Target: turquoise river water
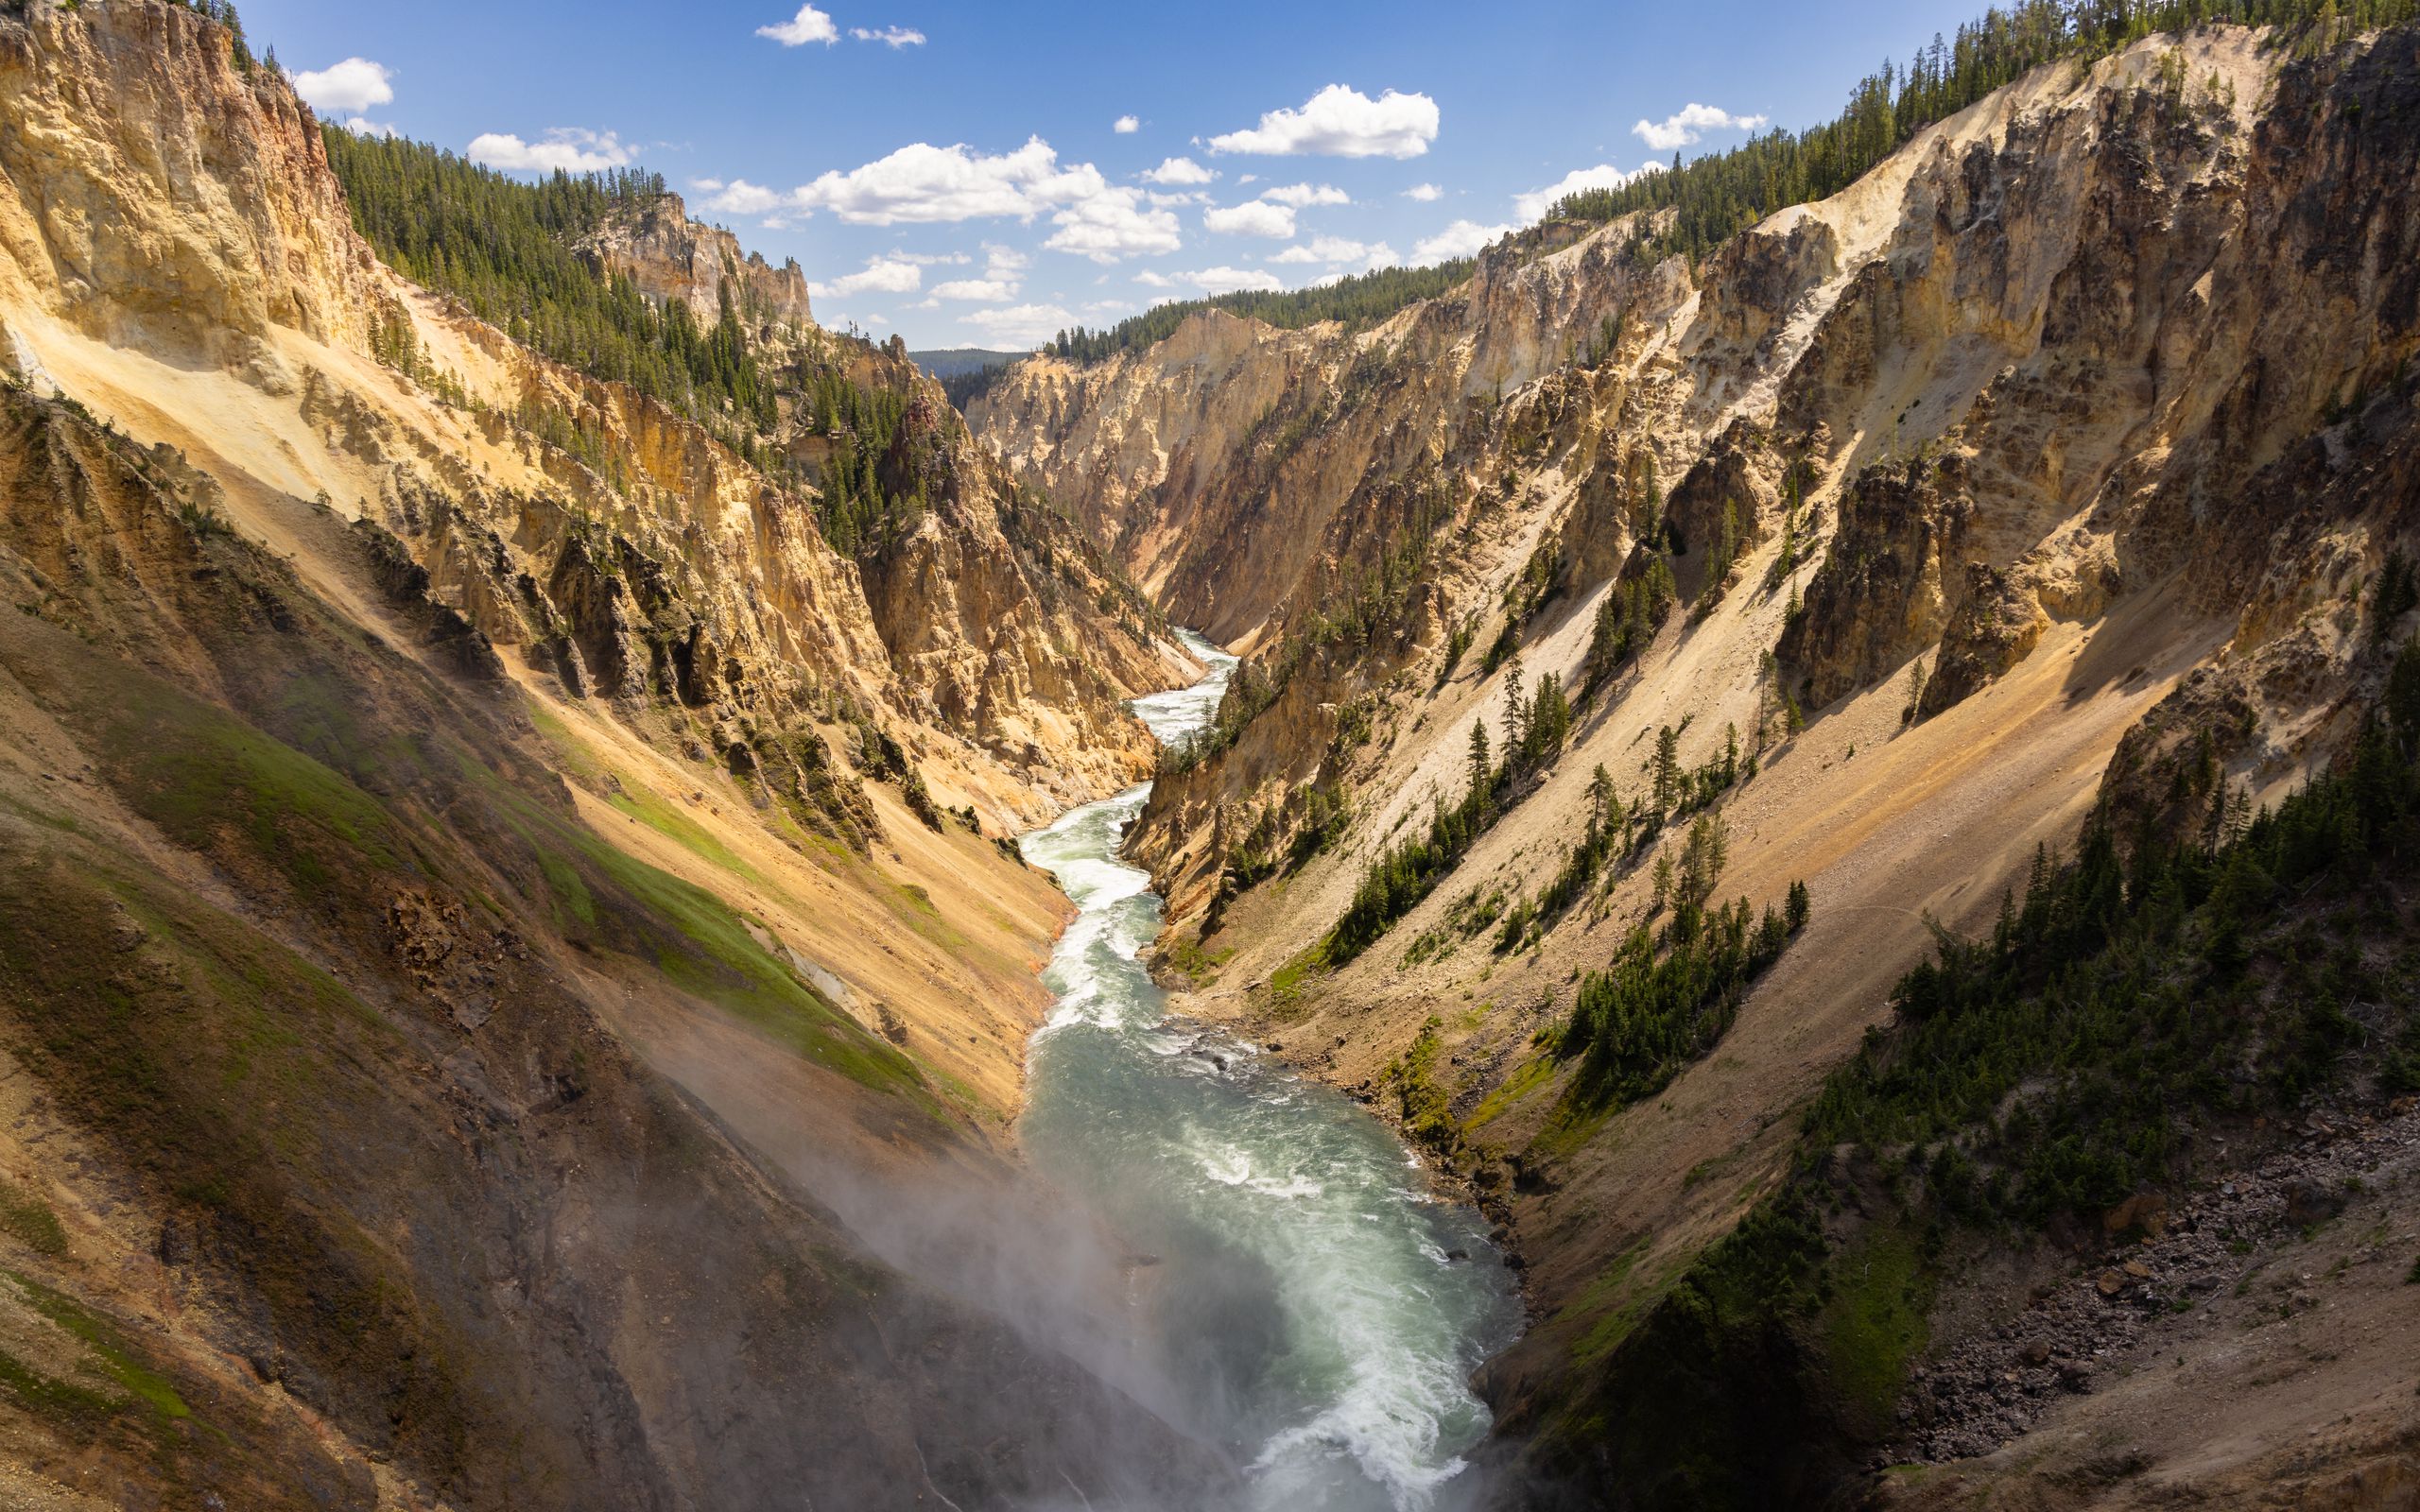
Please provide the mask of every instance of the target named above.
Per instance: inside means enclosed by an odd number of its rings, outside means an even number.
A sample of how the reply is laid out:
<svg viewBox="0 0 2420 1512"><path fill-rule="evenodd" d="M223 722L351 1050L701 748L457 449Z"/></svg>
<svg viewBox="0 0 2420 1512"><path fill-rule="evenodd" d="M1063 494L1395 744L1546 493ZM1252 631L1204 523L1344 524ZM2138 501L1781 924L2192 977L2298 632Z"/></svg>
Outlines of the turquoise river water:
<svg viewBox="0 0 2420 1512"><path fill-rule="evenodd" d="M1052 872L1079 908L1045 975L1058 1004L1032 1041L1023 1144L1048 1178L1091 1206L1147 1258L1152 1345L1193 1420L1185 1426L1226 1447L1243 1468L1251 1509L1425 1512L1460 1503L1471 1488L1463 1456L1486 1433L1490 1417L1466 1382L1478 1362L1512 1340L1521 1321L1516 1293L1478 1213L1432 1194L1416 1160L1387 1126L1338 1092L1304 1080L1224 1031L1173 1018L1137 956L1161 928L1162 913L1146 873L1120 860L1120 843L1150 792L1146 785L1075 811L1024 839L1026 857ZM1136 701L1136 711L1165 743L1208 724L1234 661L1188 635L1213 670L1201 684Z"/></svg>

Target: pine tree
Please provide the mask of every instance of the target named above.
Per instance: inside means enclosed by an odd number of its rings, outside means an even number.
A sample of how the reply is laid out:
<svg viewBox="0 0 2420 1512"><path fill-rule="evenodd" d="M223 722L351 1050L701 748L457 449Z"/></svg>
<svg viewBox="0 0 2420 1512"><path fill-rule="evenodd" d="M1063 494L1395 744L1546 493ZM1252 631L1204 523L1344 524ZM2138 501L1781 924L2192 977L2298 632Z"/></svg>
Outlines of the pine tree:
<svg viewBox="0 0 2420 1512"><path fill-rule="evenodd" d="M1677 752L1679 732L1668 724L1659 730L1651 768L1652 807L1659 816L1669 812L1678 800L1682 771Z"/></svg>
<svg viewBox="0 0 2420 1512"><path fill-rule="evenodd" d="M1515 651L1507 675L1503 742L1508 763L1528 747L1529 725L1529 711L1525 701L1524 674L1520 655Z"/></svg>
<svg viewBox="0 0 2420 1512"><path fill-rule="evenodd" d="M1601 762L1594 767L1588 790L1591 803L1590 828L1594 833L1604 833L1609 830L1620 800L1608 769Z"/></svg>

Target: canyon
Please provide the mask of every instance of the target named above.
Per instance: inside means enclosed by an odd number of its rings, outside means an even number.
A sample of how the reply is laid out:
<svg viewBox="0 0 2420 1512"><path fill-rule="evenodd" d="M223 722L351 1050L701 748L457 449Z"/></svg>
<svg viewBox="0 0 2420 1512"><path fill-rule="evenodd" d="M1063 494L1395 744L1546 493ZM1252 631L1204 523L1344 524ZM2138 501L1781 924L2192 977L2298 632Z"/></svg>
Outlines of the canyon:
<svg viewBox="0 0 2420 1512"><path fill-rule="evenodd" d="M962 413L905 349L819 326L807 280L633 177L557 248L643 314L748 360L733 389L574 367L533 322L400 271L366 173L421 171L406 148L332 131L220 18L169 0L0 7L0 1502L48 1512L120 1507L1266 1506L1327 1495L1413 1507L2406 1505L2420 1479L2411 1303L2417 1114L2401 1084L2412 879L2377 825L2356 898L2317 863L2245 930L2152 930L2253 1037L2178 1087L2228 1083L2114 1200L1955 1222L1948 1195L2078 1076L2032 1064L1976 1119L1887 1141L1818 1138L1991 995L1927 1017L1926 993L2022 954L2098 865L2124 908L2204 908L2228 858L2312 849L2306 812L2409 741L2420 535L2420 29L2324 19L2135 35L2041 63L1910 133L1846 186L1685 250L1673 208L1555 212L1479 253L1467 283L1367 320L1276 325L1205 301L1166 335L1080 361L1045 350L977 383ZM1736 946L1679 1047L1621 1058L1655 983ZM1283 1313L1429 1332L1413 1349L1356 1332L1314 1388L1287 1375ZM2328 1000L2326 1057L2274 1032L2295 993Z"/></svg>

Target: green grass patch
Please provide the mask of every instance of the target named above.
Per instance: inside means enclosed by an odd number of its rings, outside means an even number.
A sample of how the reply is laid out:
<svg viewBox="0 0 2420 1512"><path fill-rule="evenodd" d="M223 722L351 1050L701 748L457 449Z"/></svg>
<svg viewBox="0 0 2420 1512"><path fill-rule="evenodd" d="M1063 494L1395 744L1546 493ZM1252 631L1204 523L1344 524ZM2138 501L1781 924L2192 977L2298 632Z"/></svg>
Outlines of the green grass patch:
<svg viewBox="0 0 2420 1512"><path fill-rule="evenodd" d="M1555 1063L1551 1055L1540 1053L1519 1065L1508 1078L1485 1096L1468 1121L1467 1126L1476 1129L1507 1112L1550 1080L1555 1071Z"/></svg>
<svg viewBox="0 0 2420 1512"><path fill-rule="evenodd" d="M134 807L177 843L205 852L231 833L306 896L325 891L342 871L402 869L405 848L389 816L377 800L320 761L220 710L126 666L93 658L79 670L101 680L87 690L86 709L97 719L98 745ZM349 732L333 728L345 722L320 713L305 720L339 747ZM281 707L319 707L309 685L299 682Z"/></svg>
<svg viewBox="0 0 2420 1512"><path fill-rule="evenodd" d="M560 770L586 782L600 782L608 775L605 767L586 742L579 736L545 699L535 695L527 695L524 701L530 720L544 741Z"/></svg>
<svg viewBox="0 0 2420 1512"><path fill-rule="evenodd" d="M1294 1022L1307 1015L1306 996L1310 983L1326 972L1327 963L1324 942L1315 942L1284 964L1269 978L1273 1015L1280 1022Z"/></svg>
<svg viewBox="0 0 2420 1512"><path fill-rule="evenodd" d="M1650 1236L1643 1232L1609 1263L1564 1310L1568 1316L1594 1319L1571 1349L1575 1364L1591 1366L1610 1354L1633 1330L1645 1310L1649 1298L1646 1293L1634 1292L1625 1299L1621 1297L1638 1263L1647 1252Z"/></svg>
<svg viewBox="0 0 2420 1512"><path fill-rule="evenodd" d="M125 1406L124 1400L80 1383L45 1377L5 1351L0 1349L0 1388L18 1400L31 1414L81 1438L92 1436Z"/></svg>
<svg viewBox="0 0 2420 1512"><path fill-rule="evenodd" d="M1867 1229L1855 1246L1834 1258L1830 1270L1833 1291L1818 1318L1832 1381L1876 1433L1888 1427L1912 1361L1919 1356L1930 1338L1927 1318L1935 1288L1911 1235L1897 1226L1876 1225Z"/></svg>
<svg viewBox="0 0 2420 1512"><path fill-rule="evenodd" d="M941 1110L914 1059L869 1033L829 1002L792 968L760 944L740 916L710 892L632 857L579 824L541 807L490 774L483 782L505 823L531 848L554 916L569 938L639 957L689 994L728 1011L805 1057L873 1090L904 1093L934 1112Z"/></svg>
<svg viewBox="0 0 2420 1512"><path fill-rule="evenodd" d="M100 1365L134 1400L141 1402L161 1419L179 1420L190 1418L191 1411L165 1377L136 1361L117 1330L61 1294L13 1272L0 1271L23 1292L34 1310L82 1342Z"/></svg>
<svg viewBox="0 0 2420 1512"><path fill-rule="evenodd" d="M626 784L608 799L611 805L671 840L714 867L760 885L767 885L763 876L700 824L644 787Z"/></svg>
<svg viewBox="0 0 2420 1512"><path fill-rule="evenodd" d="M64 1256L68 1247L66 1235L54 1211L40 1197L0 1177L0 1233L5 1233L37 1252L51 1257Z"/></svg>
<svg viewBox="0 0 2420 1512"><path fill-rule="evenodd" d="M1461 1143L1461 1131L1451 1114L1449 1098L1436 1079L1436 1067L1442 1052L1441 1020L1429 1015L1410 1046L1385 1072L1387 1081L1395 1093L1407 1135L1436 1151L1451 1153Z"/></svg>
<svg viewBox="0 0 2420 1512"><path fill-rule="evenodd" d="M1216 984L1219 972L1236 953L1235 947L1226 947L1215 952L1205 951L1198 938L1190 936L1172 940L1160 948L1158 958L1161 964L1184 977L1191 989L1201 990Z"/></svg>

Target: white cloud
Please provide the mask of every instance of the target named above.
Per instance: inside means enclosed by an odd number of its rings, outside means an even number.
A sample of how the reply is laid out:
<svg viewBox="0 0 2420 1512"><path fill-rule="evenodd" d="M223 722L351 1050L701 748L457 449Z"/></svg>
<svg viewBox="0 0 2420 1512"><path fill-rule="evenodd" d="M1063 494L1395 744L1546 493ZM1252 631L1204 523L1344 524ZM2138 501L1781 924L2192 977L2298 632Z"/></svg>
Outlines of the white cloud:
<svg viewBox="0 0 2420 1512"><path fill-rule="evenodd" d="M945 223L984 218L1012 218L1027 224L1047 213L1056 230L1042 245L1106 264L1142 253L1174 251L1182 246L1177 218L1165 208L1146 205L1142 190L1112 185L1091 163L1062 166L1054 149L1037 135L1012 152L986 156L962 144L942 148L917 142L848 172L832 171L781 196L742 181L696 180L717 185L711 208L758 215L829 210L847 223L882 226ZM997 270L1006 257L1011 273L1024 266L1023 255L986 246Z"/></svg>
<svg viewBox="0 0 2420 1512"><path fill-rule="evenodd" d="M1383 243L1370 244L1338 236L1317 236L1306 244L1288 247L1268 259L1273 265L1335 265L1365 261L1382 252L1390 265L1394 259L1392 249Z"/></svg>
<svg viewBox="0 0 2420 1512"><path fill-rule="evenodd" d="M1218 173L1184 157L1168 157L1159 166L1139 175L1145 181L1167 186L1196 186L1210 183L1219 177Z"/></svg>
<svg viewBox="0 0 2420 1512"><path fill-rule="evenodd" d="M984 303L1004 303L1017 296L1020 287L1016 281L984 278L947 281L935 286L932 292L934 299Z"/></svg>
<svg viewBox="0 0 2420 1512"><path fill-rule="evenodd" d="M875 256L870 259L862 270L830 282L810 282L810 293L819 300L844 297L870 290L884 293L910 293L921 288L922 269L913 261Z"/></svg>
<svg viewBox="0 0 2420 1512"><path fill-rule="evenodd" d="M1423 266L1449 259L1474 255L1490 243L1519 229L1512 225L1483 226L1466 219L1457 219L1438 233L1416 243L1412 250L1413 264Z"/></svg>
<svg viewBox="0 0 2420 1512"><path fill-rule="evenodd" d="M471 160L498 169L546 172L561 170L573 173L595 172L629 164L633 150L619 142L615 134L571 128L554 128L539 143L531 144L511 133L483 133L473 140L464 151Z"/></svg>
<svg viewBox="0 0 2420 1512"><path fill-rule="evenodd" d="M1136 284L1154 288L1166 288L1173 286L1173 281L1164 275L1152 270L1146 269L1137 273L1133 279Z"/></svg>
<svg viewBox="0 0 2420 1512"><path fill-rule="evenodd" d="M972 259L966 252L919 253L895 249L886 255L892 261L926 266L961 266L971 263Z"/></svg>
<svg viewBox="0 0 2420 1512"><path fill-rule="evenodd" d="M1132 134L1138 131L1141 124L1137 116L1130 114L1120 116L1114 122L1113 130L1117 134Z"/></svg>
<svg viewBox="0 0 2420 1512"><path fill-rule="evenodd" d="M1553 204L1571 194L1585 189L1619 189L1647 173L1657 171L1657 165L1651 164L1640 169L1625 171L1607 163L1591 167L1573 170L1554 183L1516 196L1514 201L1516 215L1525 224L1540 219Z"/></svg>
<svg viewBox="0 0 2420 1512"><path fill-rule="evenodd" d="M1264 191L1261 198L1296 208L1328 205L1347 205L1353 201L1344 191L1326 184L1313 185L1305 182L1275 187Z"/></svg>
<svg viewBox="0 0 2420 1512"><path fill-rule="evenodd" d="M1242 290L1279 291L1285 286L1276 276L1263 269L1243 269L1222 266L1176 274L1178 281L1189 283L1211 294L1229 293Z"/></svg>
<svg viewBox="0 0 2420 1512"><path fill-rule="evenodd" d="M838 43L838 33L831 18L813 5L807 4L802 6L791 21L756 27L755 35L775 41L786 47L795 47L808 43Z"/></svg>
<svg viewBox="0 0 2420 1512"><path fill-rule="evenodd" d="M1205 192L1198 191L1171 192L1147 191L1145 197L1151 205L1160 208L1173 208L1199 203L1208 203L1210 197Z"/></svg>
<svg viewBox="0 0 2420 1512"><path fill-rule="evenodd" d="M927 39L925 34L914 28L892 26L877 30L854 26L850 34L856 40L862 42L880 42L895 50L925 44Z"/></svg>
<svg viewBox="0 0 2420 1512"><path fill-rule="evenodd" d="M355 116L341 123L345 129L360 136L392 138L402 135L400 129L393 124L374 122L363 117Z"/></svg>
<svg viewBox="0 0 2420 1512"><path fill-rule="evenodd" d="M1012 153L984 157L962 144L942 148L917 142L846 173L829 171L791 194L791 202L800 209L830 209L845 221L857 224L937 223L986 217L1011 217L1028 221L1046 209L1099 192L1107 183L1090 164L1060 170L1055 151L1037 135Z"/></svg>
<svg viewBox="0 0 2420 1512"><path fill-rule="evenodd" d="M1442 198L1443 191L1437 184L1425 182L1413 185L1402 191L1403 197L1420 202L1432 202Z"/></svg>
<svg viewBox="0 0 2420 1512"><path fill-rule="evenodd" d="M726 183L717 180L691 180L692 187L710 196L701 204L701 208L723 214L760 215L771 214L786 201L779 192L738 179Z"/></svg>
<svg viewBox="0 0 2420 1512"><path fill-rule="evenodd" d="M1102 184L1051 216L1057 229L1042 245L1049 249L1082 256L1101 264L1111 264L1130 256L1176 251L1182 245L1177 218L1168 209L1144 207L1140 191Z"/></svg>
<svg viewBox="0 0 2420 1512"><path fill-rule="evenodd" d="M1208 145L1212 151L1284 156L1305 154L1353 157L1387 156L1403 160L1424 154L1439 132L1439 109L1429 95L1386 91L1376 101L1343 84L1330 84L1317 93L1299 110L1282 109L1263 113L1257 128L1214 136Z"/></svg>
<svg viewBox="0 0 2420 1512"><path fill-rule="evenodd" d="M1294 211L1289 207L1262 200L1253 200L1230 207L1214 207L1205 211L1202 217L1204 227L1213 232L1289 239L1295 232Z"/></svg>
<svg viewBox="0 0 2420 1512"><path fill-rule="evenodd" d="M1070 313L1063 307L1052 304L1031 303L998 309L974 311L960 318L960 323L977 328L989 341L1028 348L1037 346L1075 322Z"/></svg>
<svg viewBox="0 0 2420 1512"><path fill-rule="evenodd" d="M1030 256L1017 249L1002 244L986 242L981 245L986 256L988 276L997 277L1013 274L1027 268L1030 263Z"/></svg>
<svg viewBox="0 0 2420 1512"><path fill-rule="evenodd" d="M322 70L299 72L291 77L297 94L320 112L355 114L393 101L392 71L379 63L354 55Z"/></svg>
<svg viewBox="0 0 2420 1512"><path fill-rule="evenodd" d="M1730 129L1753 131L1766 125L1768 118L1762 114L1736 115L1720 109L1693 102L1658 124L1642 119L1631 129L1654 151L1668 151L1698 142L1704 131Z"/></svg>

